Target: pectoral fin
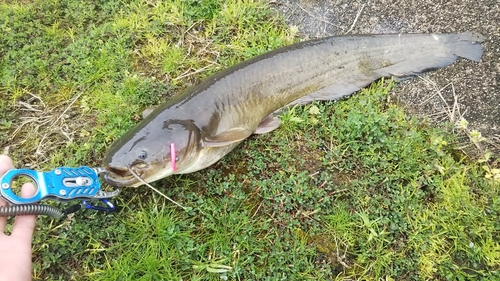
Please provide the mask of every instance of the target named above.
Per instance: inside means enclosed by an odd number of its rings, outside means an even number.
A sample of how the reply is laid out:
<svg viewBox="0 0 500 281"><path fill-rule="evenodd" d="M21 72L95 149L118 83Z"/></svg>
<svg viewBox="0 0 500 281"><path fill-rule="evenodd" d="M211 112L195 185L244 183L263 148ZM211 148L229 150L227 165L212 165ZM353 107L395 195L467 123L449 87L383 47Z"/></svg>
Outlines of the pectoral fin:
<svg viewBox="0 0 500 281"><path fill-rule="evenodd" d="M203 145L207 147L219 147L228 145L242 141L250 136L252 132L246 129L242 128L235 128L223 132L215 136L206 136L204 139Z"/></svg>
<svg viewBox="0 0 500 281"><path fill-rule="evenodd" d="M254 134L262 134L270 132L276 129L280 126L280 119L277 117L273 115L269 115L260 123Z"/></svg>

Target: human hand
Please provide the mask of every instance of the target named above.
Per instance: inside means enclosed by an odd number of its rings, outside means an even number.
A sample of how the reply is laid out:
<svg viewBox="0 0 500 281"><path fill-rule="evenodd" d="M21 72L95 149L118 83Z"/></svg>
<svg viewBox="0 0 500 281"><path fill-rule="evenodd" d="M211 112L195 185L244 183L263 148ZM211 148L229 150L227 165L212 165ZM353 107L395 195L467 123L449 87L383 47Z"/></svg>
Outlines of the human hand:
<svg viewBox="0 0 500 281"><path fill-rule="evenodd" d="M6 221L6 217L0 217L0 280L32 280L32 257L31 242L35 224L35 216L31 215L29 216L17 216L14 222L11 234L7 236L4 232ZM0 155L0 177L6 172L14 167L12 161L7 155ZM21 194L22 197L30 197L35 194L36 190L33 184L29 183L25 183L22 187ZM0 206L6 206L9 204L4 200L0 198Z"/></svg>

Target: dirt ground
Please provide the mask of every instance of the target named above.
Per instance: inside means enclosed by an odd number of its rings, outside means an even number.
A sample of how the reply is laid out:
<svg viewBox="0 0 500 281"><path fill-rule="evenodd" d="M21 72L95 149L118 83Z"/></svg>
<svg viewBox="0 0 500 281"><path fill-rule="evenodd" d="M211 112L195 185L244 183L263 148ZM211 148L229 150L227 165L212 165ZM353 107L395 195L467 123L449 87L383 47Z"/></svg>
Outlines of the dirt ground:
<svg viewBox="0 0 500 281"><path fill-rule="evenodd" d="M481 63L461 60L453 65L417 78L402 82L394 92L394 97L409 109L413 113L431 117L436 121L457 120L462 116L469 122L469 130L478 130L487 138L491 148L499 155L500 149L500 0L480 0L474 1L450 0L379 0L375 1L357 0L278 0L270 2L272 7L285 16L289 25L297 27L300 34L307 38L322 37L332 35L378 33L426 33L473 32L482 34L486 39L484 43L484 52Z"/></svg>

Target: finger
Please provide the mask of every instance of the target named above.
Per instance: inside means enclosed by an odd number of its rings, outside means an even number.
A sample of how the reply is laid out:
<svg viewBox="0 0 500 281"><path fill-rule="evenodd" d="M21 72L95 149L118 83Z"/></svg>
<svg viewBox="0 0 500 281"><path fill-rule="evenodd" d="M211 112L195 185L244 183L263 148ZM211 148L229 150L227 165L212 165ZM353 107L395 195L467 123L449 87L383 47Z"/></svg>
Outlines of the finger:
<svg viewBox="0 0 500 281"><path fill-rule="evenodd" d="M14 222L11 236L16 236L21 238L26 243L31 243L31 241L35 225L36 217L33 215L20 215L22 216L17 216ZM31 183L26 183L22 186L21 193L21 197L25 198L32 197L36 192L35 186Z"/></svg>
<svg viewBox="0 0 500 281"><path fill-rule="evenodd" d="M1 176L8 171L8 170L13 169L13 164L11 158L5 155L1 154L0 157L0 176Z"/></svg>
<svg viewBox="0 0 500 281"><path fill-rule="evenodd" d="M0 155L0 178L9 170L13 168L13 164L11 158L5 155ZM4 233L4 231L6 223L6 217L0 217L0 235ZM0 206L6 206L7 204L6 200L0 199Z"/></svg>

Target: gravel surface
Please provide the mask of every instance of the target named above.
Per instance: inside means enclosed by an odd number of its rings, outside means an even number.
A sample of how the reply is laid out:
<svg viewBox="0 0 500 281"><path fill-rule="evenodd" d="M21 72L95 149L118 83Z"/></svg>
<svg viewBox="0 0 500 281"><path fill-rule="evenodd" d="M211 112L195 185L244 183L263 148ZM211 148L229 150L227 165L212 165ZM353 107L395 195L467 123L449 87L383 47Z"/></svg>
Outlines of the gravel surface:
<svg viewBox="0 0 500 281"><path fill-rule="evenodd" d="M449 67L402 82L394 92L394 97L409 109L412 113L431 117L437 121L456 119L462 116L469 121L469 129L481 131L496 152L500 152L500 0L482 0L476 1L446 0L384 0L372 1L350 0L279 0L270 2L272 7L287 18L288 25L297 27L300 34L306 38L322 37L332 35L377 33L430 33L473 32L485 35L484 52L481 62L473 62L462 59Z"/></svg>

